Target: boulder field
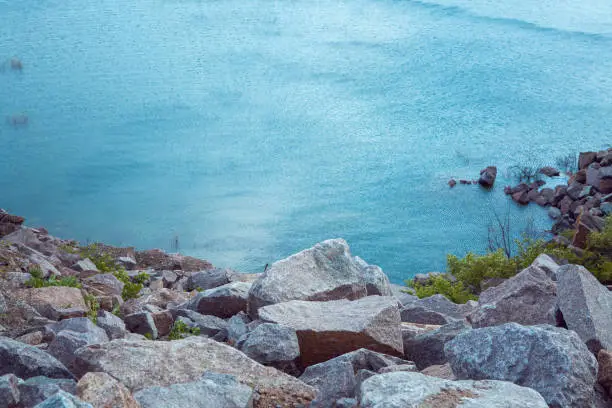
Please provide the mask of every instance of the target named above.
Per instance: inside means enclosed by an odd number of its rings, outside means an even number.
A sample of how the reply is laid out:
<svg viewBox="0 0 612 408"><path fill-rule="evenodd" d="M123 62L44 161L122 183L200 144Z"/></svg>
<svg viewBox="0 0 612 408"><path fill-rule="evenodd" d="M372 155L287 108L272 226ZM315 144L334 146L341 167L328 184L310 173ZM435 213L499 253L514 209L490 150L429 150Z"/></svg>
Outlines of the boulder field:
<svg viewBox="0 0 612 408"><path fill-rule="evenodd" d="M560 265L544 254L513 278L493 283L481 293L479 300L457 305L441 295L418 299L405 288L390 284L382 269L352 254L344 239L330 239L272 264L263 274L247 274L215 267L206 261L156 250L144 251L100 245L83 248L76 243L51 236L43 229L25 228L23 218L0 212L0 408L177 408L308 408L597 408L612 407L612 295L586 268L574 265ZM607 156L582 157L581 166L608 163Z"/></svg>

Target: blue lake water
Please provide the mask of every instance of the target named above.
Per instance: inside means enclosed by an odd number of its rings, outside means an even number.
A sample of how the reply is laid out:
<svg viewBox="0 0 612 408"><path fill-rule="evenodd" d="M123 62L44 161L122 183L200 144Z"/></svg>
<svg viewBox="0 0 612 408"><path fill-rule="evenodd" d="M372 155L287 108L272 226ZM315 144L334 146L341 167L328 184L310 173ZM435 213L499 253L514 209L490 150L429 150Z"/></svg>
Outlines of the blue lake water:
<svg viewBox="0 0 612 408"><path fill-rule="evenodd" d="M396 283L418 272L444 270L446 253L463 254L468 250L485 251L487 225L494 211L512 213L517 232L530 217L540 229L551 226L544 210L534 205L518 209L502 194L508 167L521 163L552 163L557 155L608 147L612 141L612 2L605 0L526 0L352 1L258 0L190 1L148 0L83 2L74 0L0 0L0 62L17 55L23 62L24 71L0 70L0 118L23 112L29 116L28 126L16 127L0 121L0 206L27 217L29 225L45 225L53 235L146 248L170 248L176 235L182 253L203 257L218 265L251 272L326 238L345 237L355 254L382 267ZM477 178L479 170L492 163L500 170L497 186L489 193L476 186L447 187L449 177Z"/></svg>

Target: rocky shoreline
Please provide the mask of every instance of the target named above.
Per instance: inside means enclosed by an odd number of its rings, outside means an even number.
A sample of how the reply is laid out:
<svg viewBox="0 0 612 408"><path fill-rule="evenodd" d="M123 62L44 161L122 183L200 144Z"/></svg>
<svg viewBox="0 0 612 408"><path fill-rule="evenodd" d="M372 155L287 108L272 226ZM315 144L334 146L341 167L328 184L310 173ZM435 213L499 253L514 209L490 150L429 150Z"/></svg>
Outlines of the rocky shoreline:
<svg viewBox="0 0 612 408"><path fill-rule="evenodd" d="M99 245L85 247L51 236L43 229L25 228L23 218L1 212L0 223L0 407L117 407L259 407L358 407L365 408L444 407L576 407L612 407L612 294L581 266L560 264L542 254L527 269L480 294L479 300L457 305L441 295L420 299L389 283L384 271L351 254L347 243L341 239L327 240L271 265L264 274L244 275L228 269L220 269L203 260L157 250L145 251Z"/></svg>

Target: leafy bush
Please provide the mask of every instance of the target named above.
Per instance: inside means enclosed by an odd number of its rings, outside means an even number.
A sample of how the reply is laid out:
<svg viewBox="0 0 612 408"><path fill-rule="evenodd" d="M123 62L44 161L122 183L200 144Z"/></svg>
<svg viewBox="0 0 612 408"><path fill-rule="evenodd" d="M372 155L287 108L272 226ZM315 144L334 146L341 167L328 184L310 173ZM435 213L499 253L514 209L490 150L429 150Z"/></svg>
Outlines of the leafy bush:
<svg viewBox="0 0 612 408"><path fill-rule="evenodd" d="M84 296L84 298L85 302L89 308L89 312L87 313L87 317L95 324L97 324L97 315L100 308L100 305L95 296L88 294Z"/></svg>
<svg viewBox="0 0 612 408"><path fill-rule="evenodd" d="M171 331L168 336L170 340L179 340L184 338L190 335L196 335L196 336L200 334L200 328L196 327L192 328L188 327L186 323L181 320L176 320L173 325Z"/></svg>
<svg viewBox="0 0 612 408"><path fill-rule="evenodd" d="M434 276L429 279L428 284L419 284L412 281L406 281L407 285L415 289L417 297L422 298L428 297L437 294L442 294L454 303L465 303L469 300L477 300L477 297L470 292L467 288L465 288L462 282L452 282L444 277L442 276Z"/></svg>
<svg viewBox="0 0 612 408"><path fill-rule="evenodd" d="M104 251L95 243L81 249L81 256L85 258L89 258L96 266L99 271L103 273L111 273L120 281L124 284L122 295L123 300L127 300L139 297L139 292L143 289L143 284L149 277L146 273L142 272L135 277L133 282L130 278L128 274L122 266L116 262L112 255Z"/></svg>
<svg viewBox="0 0 612 408"><path fill-rule="evenodd" d="M38 273L32 274L32 270L29 270L32 276L25 284L29 287L34 288L38 288L56 286L72 287L77 288L81 288L81 285L77 279L73 276L62 277L58 279L54 276L51 276L47 279L42 278L42 272Z"/></svg>
<svg viewBox="0 0 612 408"><path fill-rule="evenodd" d="M517 262L512 258L507 258L502 249L498 249L497 251L488 253L484 255L478 255L470 252L463 258L459 258L453 255L447 255L448 272L457 278L458 281L470 288L475 289L479 288L481 280L491 278L509 278L517 273Z"/></svg>

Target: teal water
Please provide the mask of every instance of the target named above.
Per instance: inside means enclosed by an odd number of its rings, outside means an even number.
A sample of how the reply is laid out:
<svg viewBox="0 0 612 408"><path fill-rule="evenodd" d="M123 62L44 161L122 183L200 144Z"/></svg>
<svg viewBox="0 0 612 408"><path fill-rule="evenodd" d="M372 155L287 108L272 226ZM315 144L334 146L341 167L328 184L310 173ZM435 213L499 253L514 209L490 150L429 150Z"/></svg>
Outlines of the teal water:
<svg viewBox="0 0 612 408"><path fill-rule="evenodd" d="M93 3L70 0L0 0L0 61L17 55L24 63L23 71L0 70L0 118L25 111L30 123L19 128L0 121L0 206L27 217L30 225L44 225L55 235L117 244L170 249L176 235L182 252L246 272L262 270L264 265L331 237L345 237L355 254L382 267L396 283L418 272L444 270L446 254L485 250L486 227L494 211L511 211L517 232L530 217L540 229L551 226L543 210L536 206L517 208L502 193L507 167L524 162L554 162L554 156L609 146L612 141L612 5L609 1L443 0L432 2L407 0L303 1L237 1L101 0ZM492 163L501 168L497 185L491 193L474 186L447 187L449 177L476 178L479 170Z"/></svg>

